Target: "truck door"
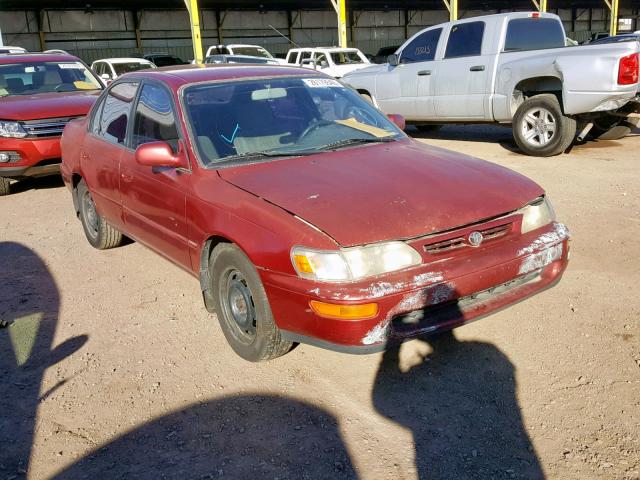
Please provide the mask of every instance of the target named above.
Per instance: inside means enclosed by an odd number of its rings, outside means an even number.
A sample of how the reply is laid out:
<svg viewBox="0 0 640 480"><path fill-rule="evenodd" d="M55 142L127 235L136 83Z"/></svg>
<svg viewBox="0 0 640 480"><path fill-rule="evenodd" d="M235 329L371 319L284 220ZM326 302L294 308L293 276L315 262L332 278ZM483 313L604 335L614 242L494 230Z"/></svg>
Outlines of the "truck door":
<svg viewBox="0 0 640 480"><path fill-rule="evenodd" d="M409 42L400 53L399 64L394 67L389 65L389 72L378 76L376 84L376 98L380 105L382 110L388 113L396 113L401 114L409 120L429 120L435 116L433 98L436 67L435 54L443 28L435 28L421 33Z"/></svg>
<svg viewBox="0 0 640 480"><path fill-rule="evenodd" d="M435 89L435 106L436 114L439 119L466 120L483 120L489 112L485 112L485 103L491 66L493 60L491 55L483 55L483 42L485 30L485 21L472 21L455 24L451 27L448 38L443 60L439 64Z"/></svg>

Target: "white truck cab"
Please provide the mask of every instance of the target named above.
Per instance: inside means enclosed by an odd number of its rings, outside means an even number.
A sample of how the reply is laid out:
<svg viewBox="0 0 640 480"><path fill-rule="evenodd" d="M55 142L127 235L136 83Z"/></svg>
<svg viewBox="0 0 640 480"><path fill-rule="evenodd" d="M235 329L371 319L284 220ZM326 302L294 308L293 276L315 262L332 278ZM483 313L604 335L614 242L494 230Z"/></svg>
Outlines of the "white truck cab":
<svg viewBox="0 0 640 480"><path fill-rule="evenodd" d="M316 48L296 48L289 50L286 59L287 63L315 69L332 76L336 78L340 78L345 75L354 71L370 66L371 64L365 55L359 50L355 48L325 47L318 47Z"/></svg>
<svg viewBox="0 0 640 480"><path fill-rule="evenodd" d="M242 44L232 44L224 45L220 44L209 47L206 52L205 58L215 55L238 55L265 58L276 61L278 63L285 63L284 60L275 58L271 53L264 48L258 45Z"/></svg>

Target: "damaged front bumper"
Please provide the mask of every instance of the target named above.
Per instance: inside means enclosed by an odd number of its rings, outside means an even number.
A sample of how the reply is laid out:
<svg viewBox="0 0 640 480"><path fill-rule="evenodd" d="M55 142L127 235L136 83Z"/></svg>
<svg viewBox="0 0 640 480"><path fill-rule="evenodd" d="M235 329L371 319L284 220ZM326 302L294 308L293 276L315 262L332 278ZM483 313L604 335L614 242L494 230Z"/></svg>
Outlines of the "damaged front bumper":
<svg viewBox="0 0 640 480"><path fill-rule="evenodd" d="M388 275L384 278L349 284L331 284L315 282L267 271L260 271L274 317L285 338L295 342L306 343L333 350L354 353L371 353L381 351L392 345L433 333L444 331L487 316L554 286L560 279L568 263L569 251L569 234L563 224L554 223L538 231L519 236L518 240L496 245L464 261L466 272L446 261ZM353 305L375 302L379 308L377 317L353 321L322 318L314 314L308 304L312 299L346 305Z"/></svg>

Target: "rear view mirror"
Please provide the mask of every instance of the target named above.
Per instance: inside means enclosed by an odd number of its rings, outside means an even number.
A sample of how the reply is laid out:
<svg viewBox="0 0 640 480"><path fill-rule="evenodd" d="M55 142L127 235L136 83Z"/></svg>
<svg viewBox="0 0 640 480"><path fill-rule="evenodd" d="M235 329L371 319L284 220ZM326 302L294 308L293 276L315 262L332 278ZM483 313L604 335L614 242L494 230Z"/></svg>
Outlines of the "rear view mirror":
<svg viewBox="0 0 640 480"><path fill-rule="evenodd" d="M396 114L388 114L387 117L397 126L402 130L404 130L406 126L406 122L405 119L402 115Z"/></svg>
<svg viewBox="0 0 640 480"><path fill-rule="evenodd" d="M166 142L159 141L157 142L146 143L138 147L135 152L135 156L136 162L140 165L154 167L167 167L180 168L185 166L181 154L175 155L170 145Z"/></svg>
<svg viewBox="0 0 640 480"><path fill-rule="evenodd" d="M287 90L284 88L270 88L257 90L252 91L251 95L251 99L254 101L269 100L282 98L287 97Z"/></svg>
<svg viewBox="0 0 640 480"><path fill-rule="evenodd" d="M396 54L392 54L387 57L387 61L390 66L395 66L399 65L399 56Z"/></svg>

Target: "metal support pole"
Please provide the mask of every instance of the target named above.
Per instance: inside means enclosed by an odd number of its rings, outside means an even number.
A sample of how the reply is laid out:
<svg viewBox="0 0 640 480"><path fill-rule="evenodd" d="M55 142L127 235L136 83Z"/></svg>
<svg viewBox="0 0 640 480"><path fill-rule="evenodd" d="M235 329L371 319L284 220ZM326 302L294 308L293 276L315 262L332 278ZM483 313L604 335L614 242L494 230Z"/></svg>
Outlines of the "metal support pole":
<svg viewBox="0 0 640 480"><path fill-rule="evenodd" d="M450 14L450 21L454 21L458 20L458 0L443 0L444 3L446 7Z"/></svg>
<svg viewBox="0 0 640 480"><path fill-rule="evenodd" d="M540 0L540 6L539 11L542 12L547 12L547 0Z"/></svg>
<svg viewBox="0 0 640 480"><path fill-rule="evenodd" d="M618 27L618 0L604 0L606 4L610 11L610 25L609 34L614 37L617 33Z"/></svg>
<svg viewBox="0 0 640 480"><path fill-rule="evenodd" d="M39 38L40 50L43 51L46 49L45 35L44 30L44 24L45 10L39 10L36 15Z"/></svg>
<svg viewBox="0 0 640 480"><path fill-rule="evenodd" d="M347 41L347 25L346 4L346 0L330 0L337 14L338 20L338 29L339 47L345 48L348 46Z"/></svg>
<svg viewBox="0 0 640 480"><path fill-rule="evenodd" d="M202 63L203 59L203 55L202 42L200 28L200 23L198 5L198 0L184 0L189 13L194 55L195 63Z"/></svg>
<svg viewBox="0 0 640 480"><path fill-rule="evenodd" d="M136 47L139 52L142 52L141 25L144 10L140 10L138 11L134 11L134 22Z"/></svg>

